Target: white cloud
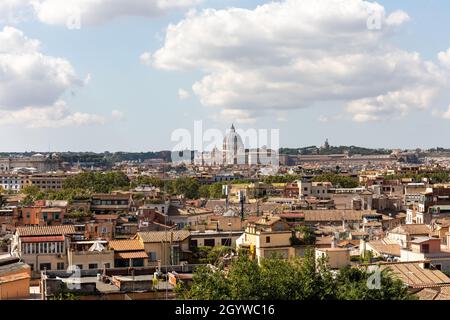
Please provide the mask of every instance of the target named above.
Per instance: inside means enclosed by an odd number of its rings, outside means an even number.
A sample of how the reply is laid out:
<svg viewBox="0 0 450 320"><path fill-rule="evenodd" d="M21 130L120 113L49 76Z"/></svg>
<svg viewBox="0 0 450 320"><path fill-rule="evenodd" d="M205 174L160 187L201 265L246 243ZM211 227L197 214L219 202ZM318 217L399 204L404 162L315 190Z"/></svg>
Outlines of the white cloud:
<svg viewBox="0 0 450 320"><path fill-rule="evenodd" d="M0 109L14 109L29 106L35 106L35 107L51 105L68 89L75 86L80 86L84 83L77 76L70 62L62 58L47 56L40 52L40 45L39 41L27 38L20 30L10 27L4 27L0 34Z"/></svg>
<svg viewBox="0 0 450 320"><path fill-rule="evenodd" d="M367 121L408 114L411 109L426 109L447 83L448 75L434 64L423 60L418 53L403 51L389 43L389 36L408 20L409 16L404 11L396 11L388 15L380 4L359 0L287 0L268 3L253 10L234 8L220 10L208 9L198 12L190 12L180 23L167 27L165 44L150 57L146 54L146 62L157 68L167 70L192 70L204 72L204 77L193 84L193 90L203 105L217 107L228 114L249 113L256 117L266 111L285 110L308 107L322 101L334 101L348 103L347 109L356 121ZM366 23L374 16L380 17L381 30L369 30Z"/></svg>
<svg viewBox="0 0 450 320"><path fill-rule="evenodd" d="M36 19L46 24L73 27L76 22L76 29L85 25L95 25L109 21L124 16L132 16L155 17L163 15L175 10L190 8L202 2L204 0L95 0L0 0L0 23L15 23L26 20Z"/></svg>
<svg viewBox="0 0 450 320"><path fill-rule="evenodd" d="M446 111L442 112L441 112L437 110L433 110L433 116L442 118L446 119L450 119L450 106L448 106L448 109Z"/></svg>
<svg viewBox="0 0 450 320"><path fill-rule="evenodd" d="M149 66L151 65L152 60L152 56L150 52L145 52L141 54L139 58L142 64Z"/></svg>
<svg viewBox="0 0 450 320"><path fill-rule="evenodd" d="M397 26L405 23L406 22L410 21L410 17L406 12L399 10L392 13L386 18L386 22L388 25Z"/></svg>
<svg viewBox="0 0 450 320"><path fill-rule="evenodd" d="M29 16L31 8L30 4L30 0L0 0L0 23L16 23L21 21L25 19Z"/></svg>
<svg viewBox="0 0 450 320"><path fill-rule="evenodd" d="M17 110L0 110L0 125L20 125L29 128L58 128L74 126L97 125L101 125L105 123L106 119L100 115L77 112L72 112L66 105L64 101L58 101L53 106L36 108L38 107L27 107Z"/></svg>
<svg viewBox="0 0 450 320"><path fill-rule="evenodd" d="M241 124L252 124L256 122L256 115L246 110L230 109L222 109L219 114L215 114L209 117L213 120L217 122L229 124L231 122Z"/></svg>
<svg viewBox="0 0 450 320"><path fill-rule="evenodd" d="M198 4L202 0L128 0L126 1L120 0L31 0L37 16L41 22L53 25L66 25L68 21L75 16L79 16L82 25L94 25L108 21L123 16L142 16L153 17L165 14L172 10L187 8Z"/></svg>
<svg viewBox="0 0 450 320"><path fill-rule="evenodd" d="M189 92L185 90L180 88L178 91L178 96L180 100L185 100L189 98L190 98L190 94Z"/></svg>
<svg viewBox="0 0 450 320"><path fill-rule="evenodd" d="M71 88L80 86L89 81L83 81L78 78L70 62L62 58L44 55L40 50L40 41L27 38L22 31L12 27L4 27L0 34L0 125L18 124L32 128L57 127L73 126L104 123L104 118L98 115L71 111L66 104L60 97ZM90 79L89 75L86 80Z"/></svg>
<svg viewBox="0 0 450 320"><path fill-rule="evenodd" d="M112 118L115 119L120 120L124 118L124 113L121 111L117 110L113 110L111 113Z"/></svg>
<svg viewBox="0 0 450 320"><path fill-rule="evenodd" d="M438 58L441 64L447 68L450 69L450 47L447 51L438 53Z"/></svg>

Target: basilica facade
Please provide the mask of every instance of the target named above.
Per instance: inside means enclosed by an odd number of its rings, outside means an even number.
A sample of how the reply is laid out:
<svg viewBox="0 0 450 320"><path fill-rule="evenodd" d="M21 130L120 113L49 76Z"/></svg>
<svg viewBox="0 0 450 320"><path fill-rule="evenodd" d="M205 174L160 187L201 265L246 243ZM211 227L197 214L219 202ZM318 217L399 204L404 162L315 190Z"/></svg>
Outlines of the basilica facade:
<svg viewBox="0 0 450 320"><path fill-rule="evenodd" d="M250 165L273 165L278 164L278 156L276 151L271 150L264 146L260 148L250 149L246 149L243 141L241 137L237 132L233 124L223 139L222 150L220 150L216 147L210 151L196 152L194 158L194 164L202 166L227 166Z"/></svg>

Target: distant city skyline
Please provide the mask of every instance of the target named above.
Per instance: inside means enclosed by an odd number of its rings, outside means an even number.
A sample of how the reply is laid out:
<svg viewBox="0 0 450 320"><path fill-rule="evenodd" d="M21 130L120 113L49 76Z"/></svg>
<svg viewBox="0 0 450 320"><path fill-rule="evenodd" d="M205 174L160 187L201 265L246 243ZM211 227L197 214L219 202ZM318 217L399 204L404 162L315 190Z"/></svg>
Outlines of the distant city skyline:
<svg viewBox="0 0 450 320"><path fill-rule="evenodd" d="M0 4L0 127L3 135L0 152L23 152L27 150L41 152L118 152L138 152L171 150L176 143L171 140L171 133L180 128L193 130L194 121L203 120L206 129L215 128L225 132L232 122L242 129L280 129L280 147L295 148L322 144L327 137L331 145L394 149L450 147L450 89L450 40L448 15L450 3L442 1L401 0L397 1L327 0L287 0L272 2L265 0L174 0L169 2L137 1L125 8L125 1L66 1L64 7L52 0L12 0Z"/></svg>

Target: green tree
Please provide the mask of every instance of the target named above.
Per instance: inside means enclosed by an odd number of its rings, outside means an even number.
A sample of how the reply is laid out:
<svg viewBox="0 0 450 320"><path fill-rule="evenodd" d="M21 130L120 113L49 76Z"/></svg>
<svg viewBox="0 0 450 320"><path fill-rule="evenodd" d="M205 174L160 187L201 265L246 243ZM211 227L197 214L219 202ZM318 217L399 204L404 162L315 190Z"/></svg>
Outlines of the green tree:
<svg viewBox="0 0 450 320"><path fill-rule="evenodd" d="M200 185L197 179L192 178L188 177L182 177L177 179L176 179L174 183L174 193L182 195L186 198L191 199L198 199L199 197L199 191Z"/></svg>
<svg viewBox="0 0 450 320"><path fill-rule="evenodd" d="M311 227L305 226L296 226L295 229L299 234L300 232L300 238L301 244L310 245L311 245L315 244L316 236L313 229Z"/></svg>
<svg viewBox="0 0 450 320"><path fill-rule="evenodd" d="M220 199L225 197L225 195L223 195L223 192L222 187L223 185L220 181L209 186L209 192L210 198L215 199Z"/></svg>
<svg viewBox="0 0 450 320"><path fill-rule="evenodd" d="M408 292L408 288L402 282L402 281L394 277L389 269L385 269L379 273L380 279L380 288L369 288L368 284L371 280L371 276L377 271L368 272L362 269L347 267L348 268L341 269L336 279L339 289L337 292L337 298L343 300L410 300L416 298Z"/></svg>
<svg viewBox="0 0 450 320"><path fill-rule="evenodd" d="M328 174L324 174L314 177L312 181L317 182L331 182L335 187L348 188L354 188L358 187L359 183L358 183L357 179L332 173L326 173Z"/></svg>
<svg viewBox="0 0 450 320"><path fill-rule="evenodd" d="M400 280L396 278L387 270L381 272L380 288L371 289L367 284L372 274L363 269L355 267L348 267L339 271L336 277L330 270L327 262L324 258L316 260L314 250L307 250L304 257L288 260L273 258L262 259L260 264L255 260L250 259L247 254L240 253L237 259L226 268L220 265L215 268L207 267L198 268L194 274L193 284L189 287L177 288L180 298L199 300L219 299L224 300L331 300L335 299L346 300L389 300L393 299L406 300L414 298Z"/></svg>
<svg viewBox="0 0 450 320"><path fill-rule="evenodd" d="M208 185L201 185L199 188L199 197L203 198L207 198L207 200L210 196L210 186Z"/></svg>
<svg viewBox="0 0 450 320"><path fill-rule="evenodd" d="M49 300L80 300L80 298L79 296L72 293L68 293L64 292L55 295L49 298Z"/></svg>
<svg viewBox="0 0 450 320"><path fill-rule="evenodd" d="M119 189L127 189L131 186L128 178L123 172L117 171L110 171L108 172L85 172L69 178L64 181L63 186L66 189L83 189L91 192L102 193L109 193L114 190Z"/></svg>

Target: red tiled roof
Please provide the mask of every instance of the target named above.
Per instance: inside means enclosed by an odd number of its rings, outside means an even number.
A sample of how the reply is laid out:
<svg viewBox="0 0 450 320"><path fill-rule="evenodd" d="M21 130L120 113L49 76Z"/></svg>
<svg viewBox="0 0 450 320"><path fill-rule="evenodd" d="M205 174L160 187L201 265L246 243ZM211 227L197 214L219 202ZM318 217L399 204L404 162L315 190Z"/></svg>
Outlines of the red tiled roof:
<svg viewBox="0 0 450 320"><path fill-rule="evenodd" d="M72 234L76 234L75 228L74 225L62 225L60 226L47 226L17 227L16 231L18 235L22 237L25 236L42 236L59 235Z"/></svg>
<svg viewBox="0 0 450 320"><path fill-rule="evenodd" d="M116 254L119 258L123 259L127 259L144 258L148 258L148 255L143 251L139 251L135 252L121 252Z"/></svg>
<svg viewBox="0 0 450 320"><path fill-rule="evenodd" d="M278 214L281 218L304 218L304 214L302 213L282 213Z"/></svg>
<svg viewBox="0 0 450 320"><path fill-rule="evenodd" d="M21 241L26 243L45 242L60 242L64 241L64 236L46 236L44 237L23 237L22 236Z"/></svg>
<svg viewBox="0 0 450 320"><path fill-rule="evenodd" d="M114 214L96 214L95 216L94 214L94 219L97 220L117 220L119 216L120 215Z"/></svg>
<svg viewBox="0 0 450 320"><path fill-rule="evenodd" d="M127 239L125 240L113 240L109 242L109 247L115 251L125 251L142 250L144 249L144 245L138 240Z"/></svg>

